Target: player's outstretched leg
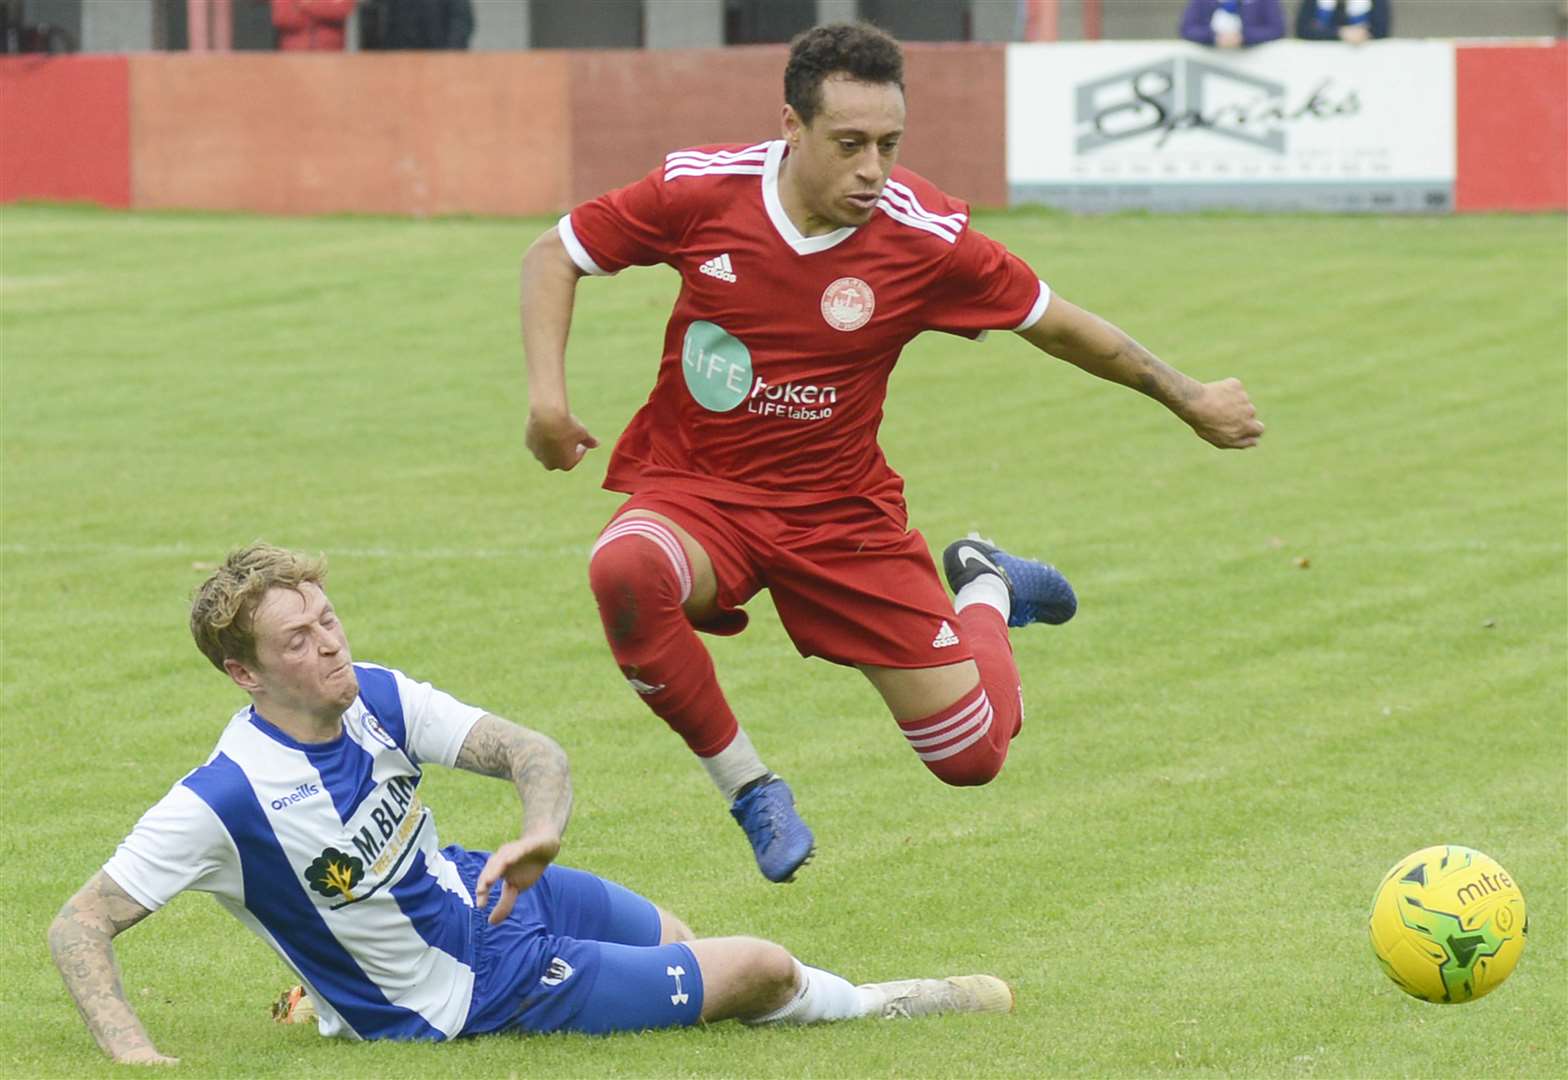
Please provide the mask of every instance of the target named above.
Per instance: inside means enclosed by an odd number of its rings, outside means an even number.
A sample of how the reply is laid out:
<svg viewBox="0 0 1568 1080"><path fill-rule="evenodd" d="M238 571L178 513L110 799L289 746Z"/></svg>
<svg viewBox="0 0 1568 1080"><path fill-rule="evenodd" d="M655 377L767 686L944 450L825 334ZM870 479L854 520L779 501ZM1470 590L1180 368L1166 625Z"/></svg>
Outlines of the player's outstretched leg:
<svg viewBox="0 0 1568 1080"><path fill-rule="evenodd" d="M1008 983L992 975L968 975L937 979L917 979L855 985L835 973L799 962L782 947L757 938L699 939L688 944L699 964L705 995L701 1018L707 1022L734 1017L749 1025L785 1024L792 1025L873 1017L896 1019L964 1012L1011 1012L1014 998Z"/></svg>
<svg viewBox="0 0 1568 1080"><path fill-rule="evenodd" d="M949 544L943 555L944 573L955 596L955 605L961 613L967 600L984 602L1002 612L1009 627L1022 627L1037 622L1059 625L1071 619L1077 610L1077 599L1069 582L1056 568L1048 564L1011 555L976 534ZM996 581L1001 583L1002 593L996 590ZM963 592L972 586L967 598Z"/></svg>
<svg viewBox="0 0 1568 1080"><path fill-rule="evenodd" d="M685 611L695 576L680 538L662 521L640 517L621 517L605 529L591 552L589 576L610 648L628 683L645 703L685 740L731 805L731 812L744 830L763 875L774 882L788 882L813 852L814 836L796 812L789 787L766 768L738 724L718 684L711 657L698 638Z"/></svg>

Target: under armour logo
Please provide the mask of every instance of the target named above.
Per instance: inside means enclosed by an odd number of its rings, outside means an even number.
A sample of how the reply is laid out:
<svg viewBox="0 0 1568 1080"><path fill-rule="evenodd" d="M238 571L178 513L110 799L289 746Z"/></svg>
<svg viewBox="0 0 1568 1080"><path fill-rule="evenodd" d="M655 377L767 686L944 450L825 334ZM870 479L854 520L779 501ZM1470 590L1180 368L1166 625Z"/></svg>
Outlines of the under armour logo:
<svg viewBox="0 0 1568 1080"><path fill-rule="evenodd" d="M689 995L682 988L681 977L686 974L682 966L667 966L665 973L675 979L675 992L670 995L670 999L673 1005L683 1005L689 1002Z"/></svg>

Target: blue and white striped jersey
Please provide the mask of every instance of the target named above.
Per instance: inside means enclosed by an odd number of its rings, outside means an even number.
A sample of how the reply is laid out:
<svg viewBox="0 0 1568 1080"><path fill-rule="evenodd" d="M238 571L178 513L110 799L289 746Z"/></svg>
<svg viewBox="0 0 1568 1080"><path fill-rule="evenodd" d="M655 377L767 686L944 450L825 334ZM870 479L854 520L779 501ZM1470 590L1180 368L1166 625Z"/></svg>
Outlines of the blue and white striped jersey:
<svg viewBox="0 0 1568 1080"><path fill-rule="evenodd" d="M474 1004L476 935L472 893L440 847L432 814L419 797L422 764L453 765L467 732L484 712L389 668L356 663L359 695L344 715L344 736L328 744L299 744L249 708L234 714L208 762L183 778L143 816L103 869L136 901L153 911L187 888L207 892L270 945L299 976L318 1004L321 1034L365 1038L445 1039L461 1032Z"/></svg>

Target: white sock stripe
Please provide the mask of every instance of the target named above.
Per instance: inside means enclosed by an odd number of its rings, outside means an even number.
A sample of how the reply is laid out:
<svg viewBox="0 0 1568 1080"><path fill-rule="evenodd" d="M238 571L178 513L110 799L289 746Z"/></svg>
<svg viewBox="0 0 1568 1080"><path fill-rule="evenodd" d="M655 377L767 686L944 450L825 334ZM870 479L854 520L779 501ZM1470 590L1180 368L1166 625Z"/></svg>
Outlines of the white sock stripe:
<svg viewBox="0 0 1568 1080"><path fill-rule="evenodd" d="M679 540L669 529L657 522L641 518L634 518L613 524L600 536L589 553L590 562L603 547L617 539L635 536L651 540L664 551L676 574L681 590L680 602L684 604L692 593L692 572L689 561Z"/></svg>
<svg viewBox="0 0 1568 1080"><path fill-rule="evenodd" d="M981 707L989 706L988 697L982 687L977 696L956 713L941 719L927 727L903 730L904 735L911 740L950 728L960 723Z"/></svg>
<svg viewBox="0 0 1568 1080"><path fill-rule="evenodd" d="M988 712L985 724L961 742L938 751L920 753L916 755L923 761L939 761L957 754L966 749L985 735L991 725L991 717Z"/></svg>
<svg viewBox="0 0 1568 1080"><path fill-rule="evenodd" d="M976 726L988 726L994 715L994 710L988 707L971 717L963 724L951 728L938 735L927 738L908 740L911 746L918 751L941 744L947 743L969 731Z"/></svg>
<svg viewBox="0 0 1568 1080"><path fill-rule="evenodd" d="M678 540L671 533L654 523L648 523L649 527L637 527L629 523L625 526L611 529L601 537L590 554L590 560L599 549L611 541L625 537L638 536L651 540L663 550L676 574L680 589L680 601L683 605L690 596L692 589L692 574L685 553Z"/></svg>
<svg viewBox="0 0 1568 1080"><path fill-rule="evenodd" d="M692 584L692 573L689 562L680 541L667 527L647 519L635 518L611 526L601 537L590 554L590 558L603 546L609 542L625 536L642 536L652 540L666 553L682 586L682 603L689 597Z"/></svg>

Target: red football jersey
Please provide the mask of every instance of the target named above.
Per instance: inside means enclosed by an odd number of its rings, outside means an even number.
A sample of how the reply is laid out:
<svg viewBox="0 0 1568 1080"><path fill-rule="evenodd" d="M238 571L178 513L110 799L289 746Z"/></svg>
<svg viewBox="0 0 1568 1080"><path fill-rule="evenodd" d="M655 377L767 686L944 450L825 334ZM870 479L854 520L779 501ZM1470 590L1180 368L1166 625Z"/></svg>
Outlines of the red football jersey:
<svg viewBox="0 0 1568 1080"><path fill-rule="evenodd" d="M871 497L903 517L902 481L887 463L876 441L889 376L904 345L923 330L940 330L973 336L990 329L1024 330L1043 315L1051 294L1026 263L968 225L968 207L908 170L895 168L868 223L813 237L802 236L781 207L777 181L786 146L781 141L677 151L640 181L582 204L559 221L558 232L575 263L588 274L612 274L629 265L669 264L681 274L682 286L666 330L662 360L654 388L613 449L604 487L628 493L653 488L686 491L719 501L782 506L805 505L848 496Z"/></svg>

